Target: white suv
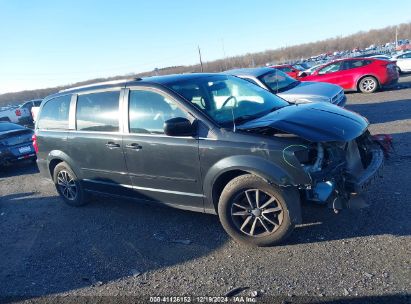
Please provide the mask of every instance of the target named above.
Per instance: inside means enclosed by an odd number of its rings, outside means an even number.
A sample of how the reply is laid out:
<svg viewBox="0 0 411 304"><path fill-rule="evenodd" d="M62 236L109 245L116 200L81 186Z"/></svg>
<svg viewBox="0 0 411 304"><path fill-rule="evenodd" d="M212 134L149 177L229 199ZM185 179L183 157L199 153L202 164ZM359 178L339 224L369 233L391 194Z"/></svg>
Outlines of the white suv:
<svg viewBox="0 0 411 304"><path fill-rule="evenodd" d="M393 60L396 60L396 65L397 63L398 70L400 73L405 72L411 72L411 52L405 52L407 53L403 53L393 56Z"/></svg>

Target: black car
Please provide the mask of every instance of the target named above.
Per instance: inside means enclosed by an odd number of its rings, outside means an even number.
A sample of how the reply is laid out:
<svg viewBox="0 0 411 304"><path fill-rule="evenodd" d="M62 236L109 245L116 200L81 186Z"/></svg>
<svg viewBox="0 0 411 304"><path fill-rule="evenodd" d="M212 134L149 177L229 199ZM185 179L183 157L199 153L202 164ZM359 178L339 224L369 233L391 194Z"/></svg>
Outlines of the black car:
<svg viewBox="0 0 411 304"><path fill-rule="evenodd" d="M43 101L33 137L38 154L38 166L43 174L52 178L60 195L70 205L79 206L85 204L90 193L106 193L134 198L144 202L161 203L188 210L217 214L225 230L236 240L249 244L261 246L275 244L285 239L301 220L301 201L328 206L336 210L351 207L359 202L358 195L379 172L383 162L383 153L368 132L368 121L359 115L327 103L317 103L292 105L263 89L237 77L218 74L187 74L137 79L98 84L70 89L48 97Z"/></svg>
<svg viewBox="0 0 411 304"><path fill-rule="evenodd" d="M0 166L6 165L17 161L29 159L36 160L36 155L33 147L32 138L34 132L31 130L22 126L13 123L5 122L0 122Z"/></svg>

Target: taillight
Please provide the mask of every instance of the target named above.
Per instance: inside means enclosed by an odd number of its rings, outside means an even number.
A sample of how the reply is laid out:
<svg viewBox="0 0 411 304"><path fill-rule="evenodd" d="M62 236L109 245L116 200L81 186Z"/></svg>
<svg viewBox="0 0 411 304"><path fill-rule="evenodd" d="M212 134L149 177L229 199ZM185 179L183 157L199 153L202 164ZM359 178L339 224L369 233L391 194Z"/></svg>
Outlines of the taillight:
<svg viewBox="0 0 411 304"><path fill-rule="evenodd" d="M37 143L37 139L36 134L33 134L32 137L32 141L33 147L36 153L37 154L39 150L38 147Z"/></svg>
<svg viewBox="0 0 411 304"><path fill-rule="evenodd" d="M21 110L20 109L16 109L15 112L16 116L21 116Z"/></svg>

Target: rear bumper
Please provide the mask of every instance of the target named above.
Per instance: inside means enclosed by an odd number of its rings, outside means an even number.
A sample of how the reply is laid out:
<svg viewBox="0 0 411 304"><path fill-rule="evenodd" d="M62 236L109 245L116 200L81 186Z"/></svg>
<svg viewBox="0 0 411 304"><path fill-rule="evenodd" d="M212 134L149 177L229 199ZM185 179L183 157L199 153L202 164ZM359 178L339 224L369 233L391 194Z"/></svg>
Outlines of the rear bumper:
<svg viewBox="0 0 411 304"><path fill-rule="evenodd" d="M379 148L375 148L372 152L372 158L370 163L368 167L364 170L360 176L356 177L356 181L348 181L347 186L348 190L353 193L361 193L367 190L367 189L373 182L377 177L382 177L382 173L384 161L384 155L383 151Z"/></svg>
<svg viewBox="0 0 411 304"><path fill-rule="evenodd" d="M399 78L395 78L382 85L383 88L389 88L398 84Z"/></svg>
<svg viewBox="0 0 411 304"><path fill-rule="evenodd" d="M36 154L34 153L27 154L19 156L14 156L13 154L9 153L3 153L1 154L0 155L0 165L5 165L13 163L20 161L31 159L36 159Z"/></svg>

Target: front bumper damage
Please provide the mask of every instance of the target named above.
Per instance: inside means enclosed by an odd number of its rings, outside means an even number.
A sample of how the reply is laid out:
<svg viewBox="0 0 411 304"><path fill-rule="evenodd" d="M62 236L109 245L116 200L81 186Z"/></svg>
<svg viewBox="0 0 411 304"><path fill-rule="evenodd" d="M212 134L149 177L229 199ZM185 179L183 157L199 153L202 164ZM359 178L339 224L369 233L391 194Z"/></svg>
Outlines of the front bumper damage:
<svg viewBox="0 0 411 304"><path fill-rule="evenodd" d="M370 164L368 166L360 175L345 182L345 195L338 195L338 192L333 195L328 201L328 206L336 211L348 208L353 209L357 209L364 208L369 206L364 199L363 195L374 181L379 178L382 178L383 174L384 155L382 150L378 147L377 147L371 151L372 157Z"/></svg>
<svg viewBox="0 0 411 304"><path fill-rule="evenodd" d="M384 157L386 153L381 146L379 141L382 137L377 138L370 136L368 131L352 141L344 143L317 143L311 147L310 157L306 156L305 163L303 164L304 171L310 175L312 183L300 188L307 201L325 205L337 212L342 209L351 208L362 208L368 206L363 198L363 194L376 179L382 176L384 161Z"/></svg>

